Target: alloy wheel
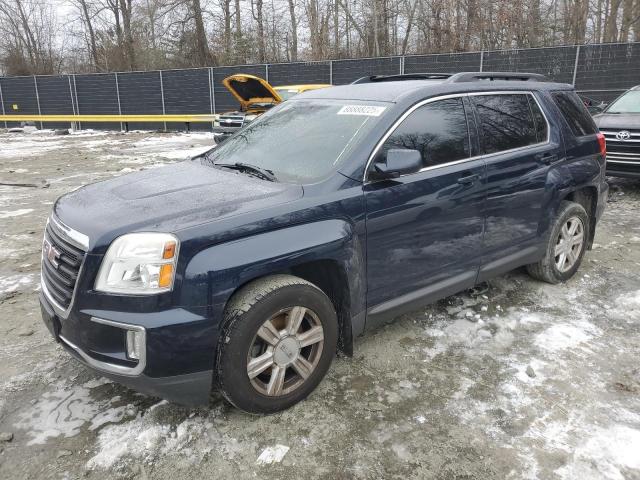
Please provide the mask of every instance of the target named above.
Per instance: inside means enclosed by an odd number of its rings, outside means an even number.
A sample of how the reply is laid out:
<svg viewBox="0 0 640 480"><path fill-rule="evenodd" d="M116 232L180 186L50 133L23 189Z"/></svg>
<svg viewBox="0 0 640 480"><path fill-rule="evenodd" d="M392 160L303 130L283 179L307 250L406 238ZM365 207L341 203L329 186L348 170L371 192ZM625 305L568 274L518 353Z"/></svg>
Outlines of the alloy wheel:
<svg viewBox="0 0 640 480"><path fill-rule="evenodd" d="M295 306L279 311L261 325L250 346L247 358L247 374L253 387L264 396L280 396L288 394L300 387L316 368L321 357L324 341L324 331L319 318L315 312L303 306Z"/></svg>
<svg viewBox="0 0 640 480"><path fill-rule="evenodd" d="M559 271L563 273L568 271L575 265L579 258L584 244L584 225L582 220L576 216L572 216L565 222L560 231L554 251L555 264Z"/></svg>

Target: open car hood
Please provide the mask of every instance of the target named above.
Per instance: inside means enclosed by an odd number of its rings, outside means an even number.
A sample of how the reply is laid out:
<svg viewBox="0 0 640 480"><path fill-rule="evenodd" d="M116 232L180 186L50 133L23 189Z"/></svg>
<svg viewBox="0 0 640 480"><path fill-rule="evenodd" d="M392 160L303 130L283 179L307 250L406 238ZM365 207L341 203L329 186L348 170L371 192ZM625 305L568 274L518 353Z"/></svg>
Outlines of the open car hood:
<svg viewBox="0 0 640 480"><path fill-rule="evenodd" d="M259 77L247 74L236 74L225 78L222 82L223 84L241 104L241 110L246 111L256 104L265 103L270 103L274 105L282 102L282 99L269 83L265 80Z"/></svg>

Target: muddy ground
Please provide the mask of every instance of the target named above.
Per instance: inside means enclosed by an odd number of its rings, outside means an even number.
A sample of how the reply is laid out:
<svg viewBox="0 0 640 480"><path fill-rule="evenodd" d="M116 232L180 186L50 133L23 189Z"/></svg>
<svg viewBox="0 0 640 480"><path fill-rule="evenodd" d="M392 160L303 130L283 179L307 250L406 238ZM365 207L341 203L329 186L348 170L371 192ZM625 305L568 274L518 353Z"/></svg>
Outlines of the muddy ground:
<svg viewBox="0 0 640 480"><path fill-rule="evenodd" d="M595 244L574 280L556 287L534 281L517 270L473 291L457 295L407 316L357 342L354 358L337 358L327 378L307 401L281 414L258 417L239 413L214 395L208 408L186 409L136 393L103 379L77 363L53 342L40 319L37 298L42 230L55 198L81 185L142 168L153 168L203 150L212 142L207 134L107 134L94 132L62 137L45 134L0 134L0 183L22 183L36 186L0 186L0 479L81 478L189 479L194 478L297 478L544 479L640 479L640 182L612 179L611 201L599 227Z"/></svg>

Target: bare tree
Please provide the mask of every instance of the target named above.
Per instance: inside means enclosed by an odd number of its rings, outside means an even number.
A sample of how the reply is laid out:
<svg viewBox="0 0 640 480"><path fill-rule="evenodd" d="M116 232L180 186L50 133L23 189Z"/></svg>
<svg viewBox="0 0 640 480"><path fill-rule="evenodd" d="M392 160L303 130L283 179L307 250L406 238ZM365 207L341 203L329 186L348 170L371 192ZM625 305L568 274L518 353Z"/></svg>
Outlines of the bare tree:
<svg viewBox="0 0 640 480"><path fill-rule="evenodd" d="M204 25L201 3L200 0L191 0L192 13L195 24L195 38L196 48L195 46L196 60L197 64L201 66L210 65L213 60L208 45L206 33Z"/></svg>
<svg viewBox="0 0 640 480"><path fill-rule="evenodd" d="M28 2L21 0L8 0L0 3L0 52L4 69L8 74L19 75L56 73L61 65L60 52L56 51L54 38L56 33L56 27L51 6L44 3Z"/></svg>
<svg viewBox="0 0 640 480"><path fill-rule="evenodd" d="M98 55L97 41L95 31L93 24L94 18L93 5L86 0L75 0L74 3L80 11L82 20L86 30L86 34L89 51L94 70L97 71L101 70Z"/></svg>
<svg viewBox="0 0 640 480"><path fill-rule="evenodd" d="M223 57L225 60L229 60L232 52L232 48L231 13L231 0L220 0L223 16L224 28L223 32L224 44L224 53Z"/></svg>
<svg viewBox="0 0 640 480"><path fill-rule="evenodd" d="M527 3L495 0L270 0L265 4L264 0L66 0L76 6L74 18L65 21L61 29L55 29L56 11L44 0L0 0L0 69L11 72L51 72L63 68L79 71L103 71L177 67L209 66L221 60L224 64L280 61L319 60L330 58L480 50L595 42L640 41L640 0L532 0Z"/></svg>
<svg viewBox="0 0 640 480"><path fill-rule="evenodd" d="M291 40L290 53L290 57L291 61L297 61L298 55L298 26L296 13L295 8L295 0L288 0L288 4L290 17Z"/></svg>
<svg viewBox="0 0 640 480"><path fill-rule="evenodd" d="M253 17L257 24L256 42L258 47L258 56L257 60L260 64L266 61L265 48L264 27L263 6L263 0L251 0L252 13Z"/></svg>

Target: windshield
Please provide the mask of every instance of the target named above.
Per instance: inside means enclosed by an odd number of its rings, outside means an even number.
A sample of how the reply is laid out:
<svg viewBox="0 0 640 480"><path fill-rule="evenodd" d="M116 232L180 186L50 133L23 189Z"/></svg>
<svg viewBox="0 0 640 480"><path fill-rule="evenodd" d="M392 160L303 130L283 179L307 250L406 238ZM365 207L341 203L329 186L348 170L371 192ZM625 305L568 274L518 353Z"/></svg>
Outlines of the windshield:
<svg viewBox="0 0 640 480"><path fill-rule="evenodd" d="M611 104L611 105L606 111L606 113L640 113L640 90L633 90L626 93L617 100Z"/></svg>
<svg viewBox="0 0 640 480"><path fill-rule="evenodd" d="M284 101L288 100L294 96L299 93L299 91L295 89L287 89L275 88L275 90L282 99Z"/></svg>
<svg viewBox="0 0 640 480"><path fill-rule="evenodd" d="M273 173L278 181L297 183L314 183L328 176L350 152L353 147L373 126L385 107L370 101L365 105L354 101L310 100L293 100L282 104L263 115L220 145L209 152L204 161L218 165L248 164Z"/></svg>

